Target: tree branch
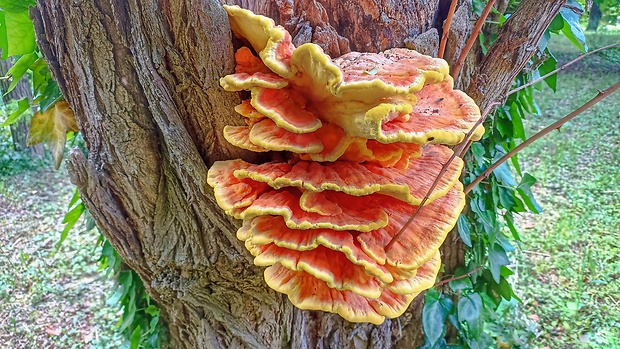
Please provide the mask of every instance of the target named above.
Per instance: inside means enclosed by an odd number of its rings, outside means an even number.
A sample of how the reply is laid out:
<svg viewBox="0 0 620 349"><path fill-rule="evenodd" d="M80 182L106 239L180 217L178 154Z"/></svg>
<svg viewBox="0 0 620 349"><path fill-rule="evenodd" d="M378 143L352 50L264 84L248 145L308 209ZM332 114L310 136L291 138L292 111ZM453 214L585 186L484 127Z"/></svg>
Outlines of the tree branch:
<svg viewBox="0 0 620 349"><path fill-rule="evenodd" d="M548 26L564 4L564 0L543 1L537 0L522 0L516 10L498 31L498 38L489 49L487 53L479 64L477 64L476 71L471 78L470 83L465 92L483 109L491 102L503 100L510 89L510 85L516 76L535 52L537 45ZM532 18L537 18L533 22Z"/></svg>
<svg viewBox="0 0 620 349"><path fill-rule="evenodd" d="M478 272L483 269L484 265L484 264L479 266L475 269L465 274L461 275L457 277L453 277L440 281L433 285L433 287L438 287L450 282L461 279L467 277L468 277Z"/></svg>
<svg viewBox="0 0 620 349"><path fill-rule="evenodd" d="M571 65L577 62L586 57L598 52L611 48L620 46L620 43L616 43L593 50L581 55L574 59L551 72L542 76L537 79L530 82L524 85L518 87L508 92L507 96L517 92L527 87L535 84L565 69Z"/></svg>
<svg viewBox="0 0 620 349"><path fill-rule="evenodd" d="M394 244L406 230L413 221L430 196L433 191L445 173L452 162L457 156L465 151L464 149L468 146L470 138L475 131L477 127L483 123L493 107L500 103L496 102L488 106L486 110L482 113L481 117L474 125L471 129L465 136L463 140L454 150L452 155L442 167L440 171L419 205L412 215L407 221L388 243L384 248L386 252L389 251Z"/></svg>
<svg viewBox="0 0 620 349"><path fill-rule="evenodd" d="M620 89L620 81L607 89L599 92L595 97L577 109L539 132L522 143L509 152L488 168L470 184L464 190L465 194L469 193L469 192L485 178L489 176L491 172L514 155L535 141L541 138L552 131L558 129L563 125L608 96Z"/></svg>
<svg viewBox="0 0 620 349"><path fill-rule="evenodd" d="M466 45L461 53L455 66L452 75L456 79L460 71L469 52L477 39L480 32L481 31L487 17L491 11L496 0L489 0L475 26L466 44Z"/></svg>
<svg viewBox="0 0 620 349"><path fill-rule="evenodd" d="M439 48L438 54L438 58L443 58L448 38L449 31L456 8L458 0L452 0L447 17L444 24L442 32L442 36Z"/></svg>

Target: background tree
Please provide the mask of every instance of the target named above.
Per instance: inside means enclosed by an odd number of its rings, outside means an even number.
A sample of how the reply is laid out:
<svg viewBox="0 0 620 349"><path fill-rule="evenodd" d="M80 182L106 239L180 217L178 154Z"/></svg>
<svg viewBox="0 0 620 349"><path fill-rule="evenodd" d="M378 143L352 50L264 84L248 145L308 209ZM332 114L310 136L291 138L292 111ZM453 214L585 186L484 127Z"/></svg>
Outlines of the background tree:
<svg viewBox="0 0 620 349"><path fill-rule="evenodd" d="M590 30L597 31L602 20L605 16L605 23L617 24L618 20L617 16L620 15L620 1L614 0L592 0L590 1L586 1L586 8L589 8L588 24L587 25L586 30Z"/></svg>
<svg viewBox="0 0 620 349"><path fill-rule="evenodd" d="M411 347L421 343L421 296L402 317L379 326L347 323L336 315L296 310L284 296L267 288L262 279L262 270L252 266L251 258L234 236L238 223L222 214L205 182L208 166L217 160L240 157L250 160L252 156L228 145L221 136L222 126L241 122L232 110L241 97L220 90L218 78L233 71L233 42L224 10L215 0L133 0L91 1L41 0L33 12L38 43L64 95L75 112L89 155L73 149L68 162L73 183L77 185L82 199L98 225L128 264L139 273L149 293L158 301L168 321L172 346L180 348L280 347L308 348L321 347ZM425 0L386 3L376 0L352 2L299 0L290 2L238 0L238 5L275 19L292 33L296 45L312 40L334 57L352 50L373 52L407 44L428 53L436 52L442 25L451 1ZM511 83L533 54L543 33L565 1L523 0L510 18L497 32L497 39L485 56L474 50L464 63L458 83L484 109L504 100ZM471 28L471 10L465 5L456 12L450 31L445 58L454 67ZM442 250L448 273L463 263L463 247L453 233Z"/></svg>
<svg viewBox="0 0 620 349"><path fill-rule="evenodd" d="M10 125L11 135L13 141L13 145L16 151L22 151L27 149L30 156L35 156L40 157L44 156L44 149L42 144L27 146L28 127L29 125L27 120L22 120ZM31 87L27 76L23 76L18 81L13 89L9 92L7 92L11 83L8 79L0 79L0 93L2 93L2 101L5 106L13 100L19 100L26 98L28 102L33 99ZM13 64L13 59L6 60L0 60L0 76L5 76ZM31 108L33 115L36 108L33 105Z"/></svg>

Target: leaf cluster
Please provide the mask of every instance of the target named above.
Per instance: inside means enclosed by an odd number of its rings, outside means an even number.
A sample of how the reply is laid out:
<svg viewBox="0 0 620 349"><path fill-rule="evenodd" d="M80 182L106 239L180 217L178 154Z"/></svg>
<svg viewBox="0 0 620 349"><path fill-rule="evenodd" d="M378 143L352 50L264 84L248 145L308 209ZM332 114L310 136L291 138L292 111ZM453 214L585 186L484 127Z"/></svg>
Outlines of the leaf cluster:
<svg viewBox="0 0 620 349"><path fill-rule="evenodd" d="M32 83L34 100L30 101L27 97L19 100L17 107L0 126L8 126L19 121L23 117L25 112L31 108L31 104L37 106L39 110L32 119L37 122L32 123L28 144L35 145L46 140L58 169L64 153L64 147L67 137L67 132L77 132L77 126L73 113L65 102L60 113L53 110L58 102L62 99L62 94L57 84L52 77L50 72L37 47L35 37L33 24L29 16L29 7L35 5L35 0L0 0L0 49L4 60L14 56L14 62L4 78L12 80L4 94L10 93L24 76L28 76ZM33 132L39 136L32 137Z"/></svg>
<svg viewBox="0 0 620 349"><path fill-rule="evenodd" d="M126 339L123 348L135 349L139 348L152 349L160 348L162 342L166 342L166 333L165 328L160 322L160 310L157 305L146 292L141 279L135 271L127 267L109 242L102 237L102 254L100 259L101 267L107 269L110 274L116 275L116 286L107 302L110 306L117 304L122 308L123 314L117 324L117 330L125 335Z"/></svg>
<svg viewBox="0 0 620 349"><path fill-rule="evenodd" d="M107 270L108 274L116 280L116 284L107 302L108 306L118 305L122 310L122 314L116 326L117 331L123 334L126 340L122 347L124 349L135 349L139 348L150 349L158 349L166 340L166 329L160 321L160 310L155 302L148 295L138 274L127 266L108 240L101 235L98 243L101 247L101 255L99 260L100 268ZM69 204L69 210L63 220L65 227L61 233L60 246L77 223L81 217L85 217L85 230L97 229L94 220L79 197L77 187Z"/></svg>
<svg viewBox="0 0 620 349"><path fill-rule="evenodd" d="M505 330L505 316L520 300L515 293L508 279L513 274L509 254L521 240L514 217L524 212L540 213L542 209L535 199L531 189L536 182L535 177L521 171L518 156L513 156L509 165L505 163L495 169L487 179L469 193L469 205L458 219L457 230L463 242L468 248L466 266L457 269L447 287L431 289L426 293L423 311L423 327L425 334L425 345L420 348L483 348L521 345L535 335L532 331ZM486 133L480 142L474 143L465 157L467 168L463 183L468 184L484 173L487 168L526 139L523 120L530 115L541 115L533 96L534 88L543 88L539 85L524 88L509 96L504 105L498 108L485 122ZM557 61L546 45L553 34L564 34L579 50L586 51L585 37L579 23L579 15L565 6L552 22L539 45L537 54L531 59L527 67L516 78L512 87L522 86L556 69ZM450 343L445 339L449 325L458 332L458 342ZM544 80L545 85L555 91L557 84L556 76L552 75ZM481 36L481 46L492 45L496 36ZM499 25L503 24L507 16L501 15Z"/></svg>

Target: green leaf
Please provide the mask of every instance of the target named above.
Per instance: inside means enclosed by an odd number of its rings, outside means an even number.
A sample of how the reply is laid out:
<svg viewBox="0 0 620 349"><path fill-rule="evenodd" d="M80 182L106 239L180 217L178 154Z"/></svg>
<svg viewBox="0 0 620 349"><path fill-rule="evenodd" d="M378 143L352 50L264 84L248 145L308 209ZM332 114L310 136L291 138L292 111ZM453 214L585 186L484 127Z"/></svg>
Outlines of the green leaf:
<svg viewBox="0 0 620 349"><path fill-rule="evenodd" d="M130 349L138 349L140 345L141 339L141 327L142 326L138 325L131 334L129 339L131 344Z"/></svg>
<svg viewBox="0 0 620 349"><path fill-rule="evenodd" d="M35 51L36 47L34 28L33 24L29 16L29 10L18 12L5 12L6 37L7 45L7 56L11 56L27 54Z"/></svg>
<svg viewBox="0 0 620 349"><path fill-rule="evenodd" d="M2 55L1 57L4 61L8 59L8 44L7 39L6 20L5 18L6 12L2 10L0 10L0 48L2 51Z"/></svg>
<svg viewBox="0 0 620 349"><path fill-rule="evenodd" d="M547 45L551 37L549 30L545 32L541 38L538 44L538 47L539 51L543 52L544 51L547 49ZM559 21L559 22L563 27L563 20L560 16ZM559 18L557 16L553 19L555 20L555 18ZM557 30L561 30L561 27L560 29Z"/></svg>
<svg viewBox="0 0 620 349"><path fill-rule="evenodd" d="M501 117L500 117L495 119L495 126L496 128L499 132L502 137L511 136L513 133L513 128L512 123L509 119Z"/></svg>
<svg viewBox="0 0 620 349"><path fill-rule="evenodd" d="M518 241L521 241L520 236L514 224L514 220L513 213L511 212L506 212L504 215L505 220L510 231L514 239Z"/></svg>
<svg viewBox="0 0 620 349"><path fill-rule="evenodd" d="M459 322L466 322L470 330L474 333L474 337L477 337L477 332L478 334L480 328L479 324L481 319L480 318L482 307L482 301L479 294L473 293L468 295L461 298L458 303L458 318Z"/></svg>
<svg viewBox="0 0 620 349"><path fill-rule="evenodd" d="M484 56L485 55L486 55L488 51L488 50L485 44L485 35L481 32L480 31L479 38L479 42L481 50Z"/></svg>
<svg viewBox="0 0 620 349"><path fill-rule="evenodd" d="M476 213L477 219L483 226L483 228L487 234L491 233L495 228L496 222L494 213L487 211L483 200L479 197L475 198L470 201L472 212Z"/></svg>
<svg viewBox="0 0 620 349"><path fill-rule="evenodd" d="M550 53L548 49L544 52L549 54L548 58L538 67L538 71L539 71L541 75L545 75L553 71L557 68L557 60ZM547 85L556 93L557 81L557 73L548 77L544 80Z"/></svg>
<svg viewBox="0 0 620 349"><path fill-rule="evenodd" d="M504 162L495 169L493 171L494 175L498 178L499 182L508 187L512 188L516 186L517 186L517 184L511 173L507 163ZM495 160L496 161L502 156L498 156Z"/></svg>
<svg viewBox="0 0 620 349"><path fill-rule="evenodd" d="M439 301L433 297L425 297L425 304L423 308L422 321L424 333L429 343L434 347L438 340L441 339L445 330L445 319L447 314Z"/></svg>
<svg viewBox="0 0 620 349"><path fill-rule="evenodd" d="M118 258L116 252L108 240L103 243L100 260L104 261L105 259L108 269L108 274L112 273L116 273L120 265L120 258ZM120 298L122 294L118 294L118 299L111 304L116 304Z"/></svg>
<svg viewBox="0 0 620 349"><path fill-rule="evenodd" d="M460 291L458 290L471 289L473 286L470 277L466 277L458 278L458 277L466 274L467 272L468 271L461 267L462 268L459 268L455 271L454 276L455 280L449 282L449 285L451 289L455 292Z"/></svg>
<svg viewBox="0 0 620 349"><path fill-rule="evenodd" d="M471 147L471 151L474 156L474 158L478 164L478 165L482 165L484 162L484 155L486 151L482 145L483 144L477 143L473 143Z"/></svg>
<svg viewBox="0 0 620 349"><path fill-rule="evenodd" d="M66 214L62 222L65 223L65 227L61 233L61 237L58 246L59 248L67 237L69 232L77 222L80 217L85 210L85 207L83 203L80 203Z"/></svg>
<svg viewBox="0 0 620 349"><path fill-rule="evenodd" d="M46 63L42 58L38 58L30 67L32 74L33 90L36 98L40 97L41 91L44 91L47 85L48 81L53 80Z"/></svg>
<svg viewBox="0 0 620 349"><path fill-rule="evenodd" d="M158 324L159 320L159 316L154 316L151 320L149 324L149 332L155 332L157 324Z"/></svg>
<svg viewBox="0 0 620 349"><path fill-rule="evenodd" d="M14 89L22 78L30 66L38 59L38 55L33 52L24 55L18 60L13 65L7 72L6 76L12 78L11 83L8 88L4 93L5 96Z"/></svg>
<svg viewBox="0 0 620 349"><path fill-rule="evenodd" d="M512 298L513 291L509 283L507 282L505 278L501 277L499 282L495 288L495 289L499 295L503 297L504 299L509 300Z"/></svg>
<svg viewBox="0 0 620 349"><path fill-rule="evenodd" d="M506 209L509 210L514 206L516 205L513 194L513 191L509 189L503 187L499 187L499 198L501 206Z"/></svg>
<svg viewBox="0 0 620 349"><path fill-rule="evenodd" d="M106 302L106 305L111 306L118 304L122 296L123 292L123 289L124 288L116 286L112 294L108 299Z"/></svg>
<svg viewBox="0 0 620 349"><path fill-rule="evenodd" d="M497 284L499 283L500 275L500 270L501 266L508 265L510 262L505 250L498 244L494 244L489 251L489 256L490 268L493 278Z"/></svg>
<svg viewBox="0 0 620 349"><path fill-rule="evenodd" d="M565 21L563 17L559 14L554 17L547 30L556 34L560 32L563 28L565 25Z"/></svg>
<svg viewBox="0 0 620 349"><path fill-rule="evenodd" d="M85 222L85 230L83 230L87 232L90 231L96 227L96 224L93 218L89 213L86 217ZM87 211L86 213L88 213Z"/></svg>
<svg viewBox="0 0 620 349"><path fill-rule="evenodd" d="M159 308L157 306L153 305L149 305L144 311L148 314L152 316L158 316L160 312Z"/></svg>
<svg viewBox="0 0 620 349"><path fill-rule="evenodd" d="M5 122L0 125L0 127L8 126L16 122L23 113L30 108L30 103L27 97L18 101L17 105L18 107L15 111L11 113L5 121Z"/></svg>
<svg viewBox="0 0 620 349"><path fill-rule="evenodd" d="M0 0L0 8L5 11L8 12L22 12L29 9L27 8L31 6L36 6L36 1L34 0Z"/></svg>
<svg viewBox="0 0 620 349"><path fill-rule="evenodd" d="M542 212L542 209L535 199L531 190L531 186L536 183L536 179L532 176L526 173L525 173L520 183L517 188L517 192L519 193L525 204L532 212L537 213Z"/></svg>
<svg viewBox="0 0 620 349"><path fill-rule="evenodd" d="M510 159L511 162L516 171L519 176L522 176L522 173L521 168L519 162L519 158L518 154L514 154ZM509 147L509 149L514 149L516 146L513 138L510 142Z"/></svg>
<svg viewBox="0 0 620 349"><path fill-rule="evenodd" d="M495 242L499 244L506 252L510 252L514 251L515 248L514 247L506 237L502 234L498 234L495 239Z"/></svg>
<svg viewBox="0 0 620 349"><path fill-rule="evenodd" d="M522 139L524 142L526 139L525 131L522 120L522 115L520 110L516 102L512 102L510 106L509 112L512 122L514 133L513 131L513 136Z"/></svg>
<svg viewBox="0 0 620 349"><path fill-rule="evenodd" d="M495 207L499 207L499 182L496 180L491 179L490 181L491 187L491 198L493 205L491 206Z"/></svg>
<svg viewBox="0 0 620 349"><path fill-rule="evenodd" d="M562 8L559 13L564 21L564 25L562 29L563 34L572 42L574 46L578 48L583 52L587 52L588 48L587 48L585 35L579 21L580 16L571 10L567 8Z"/></svg>
<svg viewBox="0 0 620 349"><path fill-rule="evenodd" d="M460 215L457 222L457 226L459 234L459 235L463 241L464 244L471 248L472 247L471 234L471 225L468 219L465 215L461 214Z"/></svg>
<svg viewBox="0 0 620 349"><path fill-rule="evenodd" d="M135 288L133 284L129 289L129 300L127 300L127 305L123 310L122 321L118 329L119 332L124 332L133 323L136 316L136 306L134 301L135 297Z"/></svg>
<svg viewBox="0 0 620 349"><path fill-rule="evenodd" d="M68 205L69 208L73 207L73 206L80 198L79 193L77 187L74 190L74 192L70 201Z"/></svg>
<svg viewBox="0 0 620 349"><path fill-rule="evenodd" d="M121 297L121 299L125 299L129 293L131 288L133 284L133 279L130 270L125 270L121 272L120 272L118 277L118 281L119 283L122 287L123 291Z"/></svg>
<svg viewBox="0 0 620 349"><path fill-rule="evenodd" d="M39 104L40 112L45 113L49 108L53 107L55 103L62 99L62 94L56 82L52 80L48 80L45 90L40 91L41 95L35 99Z"/></svg>

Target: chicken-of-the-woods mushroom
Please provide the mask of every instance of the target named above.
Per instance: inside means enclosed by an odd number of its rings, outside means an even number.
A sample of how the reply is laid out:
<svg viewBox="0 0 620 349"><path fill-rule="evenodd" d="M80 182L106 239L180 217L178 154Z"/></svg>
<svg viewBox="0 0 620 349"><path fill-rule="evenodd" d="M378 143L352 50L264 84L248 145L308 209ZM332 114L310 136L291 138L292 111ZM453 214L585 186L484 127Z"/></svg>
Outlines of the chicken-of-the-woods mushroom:
<svg viewBox="0 0 620 349"><path fill-rule="evenodd" d="M235 73L221 78L221 86L228 91L250 91L250 97L234 109L245 118L246 126L228 126L223 130L225 138L234 145L255 152L284 152L279 161L255 164L234 160L216 162L209 170L208 183L214 189L217 202L227 214L244 221L237 236L255 258L254 264L266 267L265 280L270 287L285 294L299 308L337 313L348 321L379 323L402 314L416 295L433 285L441 264L439 247L455 224L465 202L462 185L458 180L464 163L458 157L452 161L413 222L390 248L386 247L421 203L441 170L453 154L448 146L460 143L480 118L480 111L471 98L454 88L446 62L406 49L395 48L378 54L351 52L333 60L315 44L292 45L290 34L271 20L235 6L225 6L234 34L249 46L239 49L235 55L237 66ZM480 138L485 129L479 127L472 132L474 140Z"/></svg>

